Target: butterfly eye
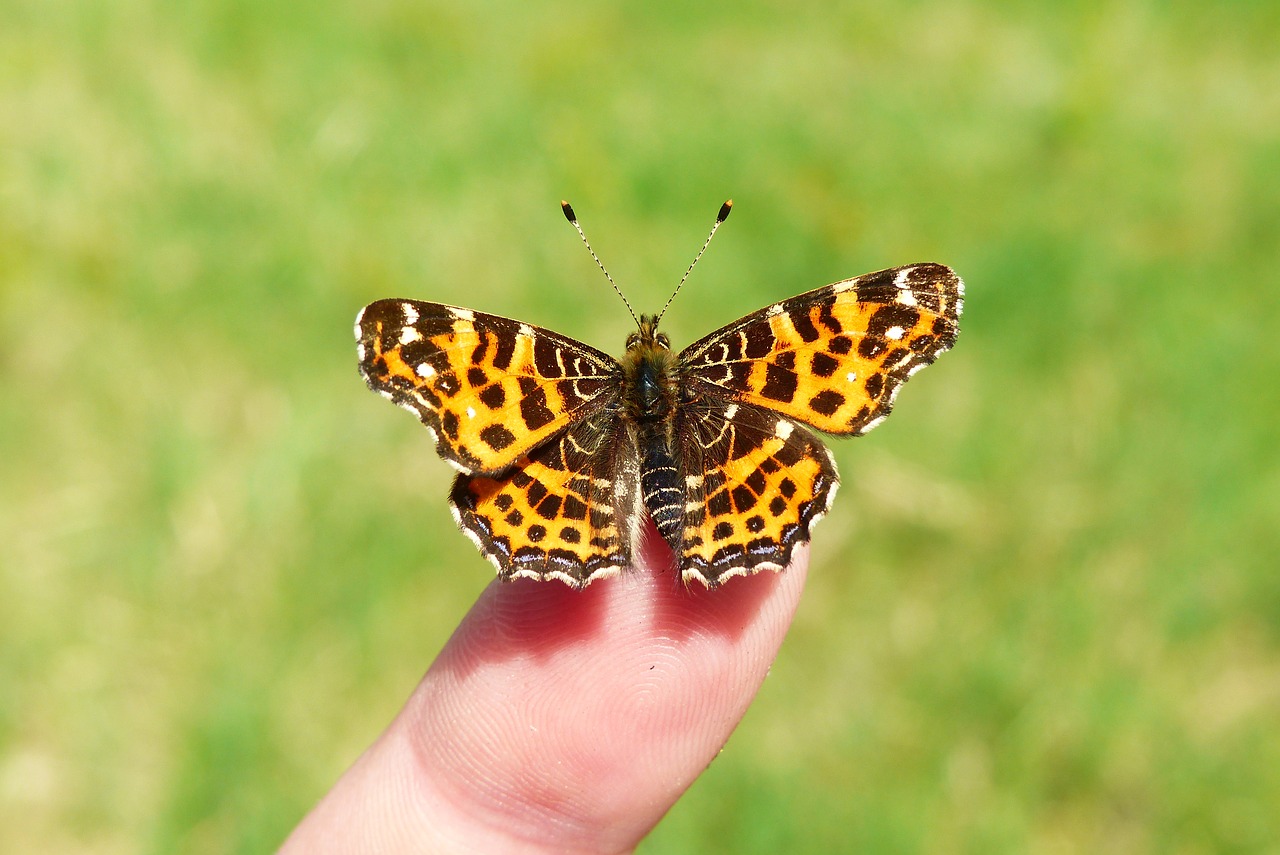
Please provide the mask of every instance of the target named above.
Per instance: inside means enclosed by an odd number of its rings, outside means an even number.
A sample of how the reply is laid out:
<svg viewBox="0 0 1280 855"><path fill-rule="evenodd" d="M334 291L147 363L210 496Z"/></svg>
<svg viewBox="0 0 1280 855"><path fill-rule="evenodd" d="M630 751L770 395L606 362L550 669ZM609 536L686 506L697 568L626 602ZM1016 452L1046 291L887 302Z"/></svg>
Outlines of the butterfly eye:
<svg viewBox="0 0 1280 855"><path fill-rule="evenodd" d="M659 333L656 338L656 342L658 346L664 349L670 349L670 342L668 336L662 333Z"/></svg>
<svg viewBox="0 0 1280 855"><path fill-rule="evenodd" d="M640 338L639 334L633 332L628 335L625 342L625 346L627 350L634 348L639 344Z"/></svg>

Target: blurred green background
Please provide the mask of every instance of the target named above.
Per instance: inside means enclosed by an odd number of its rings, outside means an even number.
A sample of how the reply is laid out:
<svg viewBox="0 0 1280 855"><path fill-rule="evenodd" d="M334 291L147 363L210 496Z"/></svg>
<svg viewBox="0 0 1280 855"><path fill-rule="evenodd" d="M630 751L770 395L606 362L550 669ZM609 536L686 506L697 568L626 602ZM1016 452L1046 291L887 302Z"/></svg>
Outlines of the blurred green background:
<svg viewBox="0 0 1280 855"><path fill-rule="evenodd" d="M969 282L959 347L914 381L889 423L864 440L833 443L847 485L814 542L812 579L794 628L757 702L725 751L641 848L641 852L1280 852L1280 5L1273 3L526 3L3 0L0 20L0 851L251 853L272 849L393 715L492 571L452 525L444 498L451 475L415 421L367 391L356 374L351 322L361 304L392 295L456 303L540 323L616 352L631 323L556 207L566 197L638 311L662 305L726 196L736 211L663 325L679 345L766 303L857 273L924 259L951 263Z"/></svg>

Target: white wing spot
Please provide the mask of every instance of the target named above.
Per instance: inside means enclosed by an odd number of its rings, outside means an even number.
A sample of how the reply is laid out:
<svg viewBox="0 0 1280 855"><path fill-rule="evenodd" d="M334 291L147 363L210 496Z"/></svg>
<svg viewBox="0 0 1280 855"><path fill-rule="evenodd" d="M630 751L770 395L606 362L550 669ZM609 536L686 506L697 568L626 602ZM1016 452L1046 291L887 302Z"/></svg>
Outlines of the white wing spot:
<svg viewBox="0 0 1280 855"><path fill-rule="evenodd" d="M451 314L458 319L468 321L474 321L474 314L472 311L465 309L455 308L451 310Z"/></svg>
<svg viewBox="0 0 1280 855"><path fill-rule="evenodd" d="M902 289L907 287L908 278L910 273L914 270L914 267L903 267L897 274L894 281L895 287Z"/></svg>
<svg viewBox="0 0 1280 855"><path fill-rule="evenodd" d="M724 410L724 416L726 420L732 420L736 415L739 409L737 404L731 404Z"/></svg>
<svg viewBox="0 0 1280 855"><path fill-rule="evenodd" d="M794 430L794 426L791 422L784 420L779 420L776 426L775 432L777 437L784 440L788 439Z"/></svg>
<svg viewBox="0 0 1280 855"><path fill-rule="evenodd" d="M429 378L436 374L436 370L430 363L423 362L416 367L416 372L420 377Z"/></svg>
<svg viewBox="0 0 1280 855"><path fill-rule="evenodd" d="M411 303L406 302L401 304L401 307L405 323L411 325L417 322L419 315L416 309Z"/></svg>
<svg viewBox="0 0 1280 855"><path fill-rule="evenodd" d="M534 336L534 330L528 324L520 323L518 327L518 333L523 336Z"/></svg>
<svg viewBox="0 0 1280 855"><path fill-rule="evenodd" d="M767 308L766 315L770 317L779 315L783 313L783 308L781 304L775 304Z"/></svg>
<svg viewBox="0 0 1280 855"><path fill-rule="evenodd" d="M472 407L468 406L466 409L466 414L469 419L474 419L476 415L476 410Z"/></svg>
<svg viewBox="0 0 1280 855"><path fill-rule="evenodd" d="M886 337L893 340L901 340L905 332L904 328L900 326L894 326L887 329L885 333Z"/></svg>
<svg viewBox="0 0 1280 855"><path fill-rule="evenodd" d="M357 351L358 361L362 363L366 360L366 350L365 346L362 342L357 344Z"/></svg>
<svg viewBox="0 0 1280 855"><path fill-rule="evenodd" d="M401 330L399 338L400 345L407 345L421 340L422 336L418 330L410 325Z"/></svg>
<svg viewBox="0 0 1280 855"><path fill-rule="evenodd" d="M913 292L906 290L900 291L896 301L900 304L906 306L916 306L918 304Z"/></svg>
<svg viewBox="0 0 1280 855"><path fill-rule="evenodd" d="M857 378L856 372L850 372L846 374L846 378L847 382L852 383L856 382Z"/></svg>

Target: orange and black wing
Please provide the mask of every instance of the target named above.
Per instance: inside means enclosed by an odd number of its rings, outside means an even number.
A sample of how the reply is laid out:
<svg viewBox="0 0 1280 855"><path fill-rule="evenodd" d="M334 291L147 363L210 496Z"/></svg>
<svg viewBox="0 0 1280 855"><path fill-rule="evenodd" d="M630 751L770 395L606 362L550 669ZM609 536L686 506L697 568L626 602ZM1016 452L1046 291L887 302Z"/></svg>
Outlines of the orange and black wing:
<svg viewBox="0 0 1280 855"><path fill-rule="evenodd" d="M459 475L449 499L459 526L495 566L501 578L557 579L579 589L594 580L615 574L630 561L630 520L625 518L634 506L635 475L617 435L619 420L606 411L577 422L556 437L522 456L511 468L496 474Z"/></svg>
<svg viewBox="0 0 1280 855"><path fill-rule="evenodd" d="M902 384L954 344L963 307L963 282L949 267L928 262L880 271L820 288L757 311L687 347L679 357L692 391L762 406L827 433L862 435L886 419Z"/></svg>
<svg viewBox="0 0 1280 855"><path fill-rule="evenodd" d="M831 452L806 428L761 407L705 398L681 413L677 424L685 489L684 524L676 548L683 580L715 587L726 579L767 569L780 570L789 565L795 545L809 541L811 529L830 508L839 482Z"/></svg>
<svg viewBox="0 0 1280 855"><path fill-rule="evenodd" d="M372 303L360 312L355 325L360 371L370 388L417 415L434 436L439 455L463 473L497 473L575 422L597 412L618 399L621 366L612 357L586 345L550 331L500 317L434 303L389 299Z"/></svg>
<svg viewBox="0 0 1280 855"><path fill-rule="evenodd" d="M687 402L677 425L686 498L683 530L678 533L682 578L714 587L727 577L786 567L796 545L809 541L811 529L829 508L839 481L832 455L805 425L833 434L861 435L888 416L900 385L954 344L963 303L963 284L953 271L939 264L919 264L873 273L811 291L753 313L691 345L679 355Z"/></svg>

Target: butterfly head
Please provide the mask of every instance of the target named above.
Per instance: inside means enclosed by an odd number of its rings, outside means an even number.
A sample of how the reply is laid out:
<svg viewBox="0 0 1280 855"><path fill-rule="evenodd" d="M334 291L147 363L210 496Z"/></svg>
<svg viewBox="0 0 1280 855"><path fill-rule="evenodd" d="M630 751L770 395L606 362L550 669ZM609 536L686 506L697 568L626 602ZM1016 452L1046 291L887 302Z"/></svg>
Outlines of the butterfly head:
<svg viewBox="0 0 1280 855"><path fill-rule="evenodd" d="M657 332L658 316L648 315L641 315L638 324L638 329L627 337L626 348L627 352L638 351L670 351L670 342L666 334Z"/></svg>

